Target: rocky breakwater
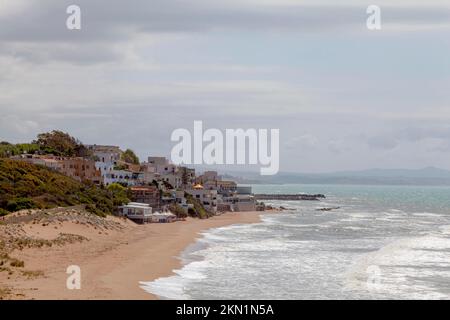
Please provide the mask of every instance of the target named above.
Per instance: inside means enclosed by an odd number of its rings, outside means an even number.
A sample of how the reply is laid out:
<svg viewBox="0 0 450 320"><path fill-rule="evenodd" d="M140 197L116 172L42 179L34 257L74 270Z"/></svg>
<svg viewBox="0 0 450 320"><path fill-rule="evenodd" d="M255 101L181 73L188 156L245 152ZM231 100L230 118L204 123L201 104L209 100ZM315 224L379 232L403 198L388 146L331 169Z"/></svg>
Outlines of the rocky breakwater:
<svg viewBox="0 0 450 320"><path fill-rule="evenodd" d="M326 198L325 195L321 194L255 194L254 196L256 200L276 200L295 201L304 200L315 201Z"/></svg>

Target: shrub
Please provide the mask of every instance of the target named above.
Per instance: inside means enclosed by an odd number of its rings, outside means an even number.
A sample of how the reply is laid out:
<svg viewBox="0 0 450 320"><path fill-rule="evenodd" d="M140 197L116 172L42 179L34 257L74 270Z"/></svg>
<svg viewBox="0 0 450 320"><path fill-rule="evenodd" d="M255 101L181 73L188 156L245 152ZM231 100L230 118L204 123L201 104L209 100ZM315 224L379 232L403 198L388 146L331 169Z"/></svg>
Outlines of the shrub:
<svg viewBox="0 0 450 320"><path fill-rule="evenodd" d="M133 150L129 149L128 149L122 153L121 156L121 160L125 161L126 163L135 164L140 164L139 159L136 155Z"/></svg>
<svg viewBox="0 0 450 320"><path fill-rule="evenodd" d="M201 219L205 219L212 216L213 214L207 211L201 203L201 202L193 197L189 194L186 194L186 198L188 203L191 204L193 204L194 208L193 212L195 212L195 215L192 215ZM188 211L192 213L192 211L190 210Z"/></svg>
<svg viewBox="0 0 450 320"><path fill-rule="evenodd" d="M0 208L0 216L5 216L9 214L10 212L4 209Z"/></svg>
<svg viewBox="0 0 450 320"><path fill-rule="evenodd" d="M15 267L23 268L24 266L24 261L23 261L16 259L12 259L10 263L10 266Z"/></svg>
<svg viewBox="0 0 450 320"><path fill-rule="evenodd" d="M169 207L170 212L171 212L177 216L179 218L183 218L187 217L187 213L185 211L180 205L176 204L171 204Z"/></svg>
<svg viewBox="0 0 450 320"><path fill-rule="evenodd" d="M33 165L20 161L15 161L7 159L0 159L0 215L5 215L12 212L24 209L62 207L76 205L86 204L88 211L101 216L114 213L114 207L129 202L130 190L119 185L114 185L110 188L103 188L90 183L81 183L71 178L42 166Z"/></svg>
<svg viewBox="0 0 450 320"><path fill-rule="evenodd" d="M15 199L8 201L6 208L9 211L19 211L19 210L36 208L38 207L36 203L31 199L27 198L15 198Z"/></svg>

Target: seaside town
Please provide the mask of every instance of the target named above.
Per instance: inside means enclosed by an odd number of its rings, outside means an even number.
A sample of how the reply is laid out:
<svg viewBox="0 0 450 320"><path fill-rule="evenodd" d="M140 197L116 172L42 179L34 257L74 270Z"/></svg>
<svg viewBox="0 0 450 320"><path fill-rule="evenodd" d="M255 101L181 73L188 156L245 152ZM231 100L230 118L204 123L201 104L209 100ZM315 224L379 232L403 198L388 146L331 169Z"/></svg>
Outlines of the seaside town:
<svg viewBox="0 0 450 320"><path fill-rule="evenodd" d="M42 155L40 151L22 153L10 156L9 159L47 167L52 170L63 174L78 181L104 187L121 186L128 190L130 202L117 206L115 214L121 216L127 217L137 223L172 222L183 219L188 216L195 216L202 218L220 214L225 212L264 211L265 207L263 203L256 201L250 186L238 186L235 181L225 180L215 171L206 171L197 175L195 169L172 164L167 158L159 156L149 156L147 161L139 162L131 150L124 151L133 156L126 158L119 146L99 145L84 145L86 156L60 156L49 153Z"/></svg>
<svg viewBox="0 0 450 320"><path fill-rule="evenodd" d="M109 145L85 144L64 132L56 130L36 135L37 139L27 143L0 142L0 299L158 299L156 295L143 289L139 284L142 280L151 281L168 275L180 266L179 256L207 230L226 226L259 223L263 212L275 213L288 208L272 206L261 201L282 200L319 200L324 195L290 194L254 194L250 185L240 185L215 171L196 172L193 168L175 165L163 156L149 156L142 162L131 149L122 150L119 146ZM83 290L71 290L79 287L66 281L72 267L83 269Z"/></svg>

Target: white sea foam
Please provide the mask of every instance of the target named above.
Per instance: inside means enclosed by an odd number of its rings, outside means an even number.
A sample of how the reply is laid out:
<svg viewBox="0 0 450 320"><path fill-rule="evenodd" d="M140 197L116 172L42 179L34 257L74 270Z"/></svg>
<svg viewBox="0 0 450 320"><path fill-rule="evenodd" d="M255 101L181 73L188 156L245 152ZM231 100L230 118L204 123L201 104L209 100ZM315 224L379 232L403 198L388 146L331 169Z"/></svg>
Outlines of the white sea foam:
<svg viewBox="0 0 450 320"><path fill-rule="evenodd" d="M170 277L168 278L160 278L154 281L150 282L140 282L140 287L147 292L154 294L164 299L174 299L179 300L183 299L186 300L192 298L184 292L184 285L183 281L178 281L183 279L176 277Z"/></svg>
<svg viewBox="0 0 450 320"><path fill-rule="evenodd" d="M450 299L449 295L439 291L439 287L432 286L435 283L424 279L439 278L449 279L450 275L450 268L448 257L450 246L450 239L443 237L438 234L426 236L406 239L400 239L386 245L377 251L369 253L356 260L346 275L346 289L360 291L369 291L376 296L384 297L389 296L399 297L411 299ZM379 282L376 287L371 288L370 275L368 271L374 266L380 269Z"/></svg>
<svg viewBox="0 0 450 320"><path fill-rule="evenodd" d="M450 299L450 293L450 236L450 216L443 211L428 212L437 207L434 203L415 204L415 192L405 196L405 190L393 197L390 188L387 197L380 198L378 202L365 200L372 196L369 191L360 197L334 198L320 203L320 206L339 206L343 209L320 214L315 210L317 202L298 201L286 203L285 206L296 210L275 214L262 215L262 223L230 226L206 231L195 246L185 252L185 265L172 276L141 285L145 290L170 299L208 299L212 298L257 299L360 299L400 299ZM342 190L336 190L336 194L342 194ZM377 187L376 196L381 196ZM375 281L379 272L379 281Z"/></svg>

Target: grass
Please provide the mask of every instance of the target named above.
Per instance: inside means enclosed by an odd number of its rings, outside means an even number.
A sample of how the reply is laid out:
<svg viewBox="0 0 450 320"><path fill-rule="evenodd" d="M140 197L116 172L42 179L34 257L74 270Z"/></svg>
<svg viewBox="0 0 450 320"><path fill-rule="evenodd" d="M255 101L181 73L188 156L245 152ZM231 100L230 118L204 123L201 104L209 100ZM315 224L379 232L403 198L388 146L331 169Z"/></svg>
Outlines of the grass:
<svg viewBox="0 0 450 320"><path fill-rule="evenodd" d="M11 290L7 288L4 288L0 287L0 300L4 300L5 299L11 294Z"/></svg>
<svg viewBox="0 0 450 320"><path fill-rule="evenodd" d="M198 199L195 198L191 195L186 193L185 195L188 204L193 204L194 208L189 210L190 215L202 219L206 219L212 216L213 216L213 214L207 211Z"/></svg>
<svg viewBox="0 0 450 320"><path fill-rule="evenodd" d="M35 271L32 271L26 270L21 272L22 276L29 278L27 279L32 279L44 276L44 272L39 270Z"/></svg>
<svg viewBox="0 0 450 320"><path fill-rule="evenodd" d="M10 266L13 267L19 268L23 268L25 265L24 261L13 258L12 258L10 262Z"/></svg>
<svg viewBox="0 0 450 320"><path fill-rule="evenodd" d="M8 159L0 159L0 216L6 215L12 212L24 209L47 209L57 207L64 207L78 205L86 205L86 210L96 215L103 216L114 213L115 208L118 203L125 200L123 191L119 196L114 190L109 190L105 188L88 183L81 183L71 178L42 166L30 164L22 161L16 161Z"/></svg>

